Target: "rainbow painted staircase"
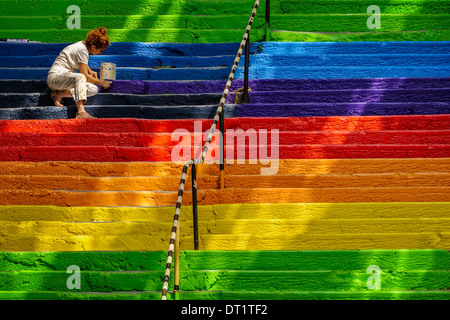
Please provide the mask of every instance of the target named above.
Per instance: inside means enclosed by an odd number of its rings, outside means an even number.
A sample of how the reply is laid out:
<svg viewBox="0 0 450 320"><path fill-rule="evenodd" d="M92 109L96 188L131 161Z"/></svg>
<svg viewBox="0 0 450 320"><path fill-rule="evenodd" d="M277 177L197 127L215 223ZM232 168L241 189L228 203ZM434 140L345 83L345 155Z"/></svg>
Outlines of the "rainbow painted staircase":
<svg viewBox="0 0 450 320"><path fill-rule="evenodd" d="M380 1L393 11L390 22L416 20L418 29L437 23L425 31L348 34L311 34L299 24L300 32L270 31L271 39L312 42L259 42L266 33L256 22L250 61L250 104L236 104L236 93L229 94L225 110L227 134L240 129L250 136L254 129L260 139L266 129L279 155L279 161L225 165L225 189L219 189L219 165L209 164L198 165L200 251L193 250L193 237L190 174L187 180L180 221L181 270L180 299L449 299L450 267L450 126L449 97L450 41L445 24L448 9L437 6L448 1L423 1L421 6L399 6ZM33 25L43 25L50 15L67 8L69 1L56 1L53 6L44 1L34 4L29 30L18 30L17 5L27 1L10 1L8 31L1 30L2 37L28 37L48 43L0 44L0 230L0 299L160 299L168 246L182 165L172 162L172 152L181 142L172 133L181 132L193 139L185 141L192 156L201 133L209 129L236 52L241 30L220 33L200 27L188 36L189 24L201 10L217 10L202 18L203 27L225 11L224 1L168 1L169 6L160 6L156 21L185 21L169 34L186 43L146 43L167 30L153 25L151 34L131 23L150 20L159 1L146 0L130 9L110 0L113 44L103 56L91 57L91 68L105 61L118 63L118 79L109 90L89 99L86 110L99 119L74 120L75 107L69 99L64 108L51 107L45 76L54 58L65 45L61 40L76 41L85 34L85 30L64 30L64 18L55 25L45 23L48 31L32 32ZM354 24L359 20L351 1L342 2L330 17L312 13L319 7L327 11L327 1L274 1L274 21L315 21L313 32L333 21L343 29L348 21L340 15L347 11ZM236 147L227 147L228 162L245 147L248 156L256 148L238 139ZM80 289L68 286L70 265L80 268ZM247 18L253 1L240 1L232 13ZM243 87L242 59L231 91ZM95 15L86 17L86 28L104 21ZM134 14L141 9L141 17L120 18L115 10ZM374 267L378 271L379 287L373 287ZM80 6L99 15L89 1ZM269 166L276 169L274 175L260 175ZM388 42L362 42L354 40L401 40ZM269 134L278 130L278 144Z"/></svg>

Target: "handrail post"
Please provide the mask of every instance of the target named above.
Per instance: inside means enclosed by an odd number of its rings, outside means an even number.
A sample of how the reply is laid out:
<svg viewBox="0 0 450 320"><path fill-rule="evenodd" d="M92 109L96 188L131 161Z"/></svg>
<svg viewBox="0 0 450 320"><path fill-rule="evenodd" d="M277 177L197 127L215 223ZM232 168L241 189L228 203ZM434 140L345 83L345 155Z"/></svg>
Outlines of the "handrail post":
<svg viewBox="0 0 450 320"><path fill-rule="evenodd" d="M249 67L249 56L250 36L250 32L248 32L245 47L245 62L244 81L244 90L243 103L247 103L249 102L248 87Z"/></svg>
<svg viewBox="0 0 450 320"><path fill-rule="evenodd" d="M266 0L266 24L265 37L265 41L270 41L269 36L270 38L270 0Z"/></svg>
<svg viewBox="0 0 450 320"><path fill-rule="evenodd" d="M192 192L193 220L194 240L194 248L195 250L199 250L199 246L198 225L198 217L197 196L197 187L196 170L195 161L192 165Z"/></svg>
<svg viewBox="0 0 450 320"><path fill-rule="evenodd" d="M225 153L224 146L225 133L224 122L224 110L222 110L219 120L220 122L220 133L221 131L220 138L220 176L219 174L220 182L220 189L224 189L224 168L225 164L224 153Z"/></svg>
<svg viewBox="0 0 450 320"><path fill-rule="evenodd" d="M180 238L179 231L179 225L178 225L176 233L176 237L174 245L174 288L173 292L174 296L174 300L179 300L179 269L180 265L179 252L179 236Z"/></svg>

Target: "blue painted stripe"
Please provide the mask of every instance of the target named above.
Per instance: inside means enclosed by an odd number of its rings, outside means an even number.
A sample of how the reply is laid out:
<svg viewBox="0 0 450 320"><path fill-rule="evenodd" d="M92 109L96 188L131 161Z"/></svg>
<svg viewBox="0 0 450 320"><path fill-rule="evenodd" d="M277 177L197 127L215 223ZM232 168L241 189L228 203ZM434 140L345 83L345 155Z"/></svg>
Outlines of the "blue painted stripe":
<svg viewBox="0 0 450 320"><path fill-rule="evenodd" d="M450 66L399 66L371 67L349 66L344 67L338 66L321 66L315 67L301 66L271 67L261 66L263 67L250 67L249 74L250 79L337 79L360 78L392 78L415 77L447 77L450 73ZM230 72L230 68L226 67L217 67L215 68L183 68L163 69L141 68L117 68L116 78L122 80L154 80L158 81L177 80L226 80ZM0 79L46 79L49 68L0 68ZM236 70L235 79L243 79L244 75L244 71L241 66ZM99 71L94 68L93 71Z"/></svg>
<svg viewBox="0 0 450 320"><path fill-rule="evenodd" d="M397 42L393 41L391 42L255 42L250 44L250 53L277 54L285 54L289 53L317 55L326 54L450 54L450 41L426 41L422 42L406 41ZM105 54L111 55L132 55L155 56L203 56L226 55L236 55L239 45L238 43L187 44L177 43L140 43L119 42L110 44ZM69 43L44 44L40 43L17 44L11 43L0 43L0 56L21 56L56 55Z"/></svg>
<svg viewBox="0 0 450 320"><path fill-rule="evenodd" d="M357 66L362 67L405 66L433 66L450 65L450 55L446 54L367 54L324 54L320 55L300 54L268 55L270 54L252 54L249 60L250 67L297 66ZM106 61L115 64L121 68L131 67L140 68L167 68L171 67L180 68L232 67L234 60L234 56L229 55L225 56L213 56L209 57L189 56L178 57L156 56L122 56L106 55L104 56L91 56L89 62L91 68L100 68L101 63ZM54 55L47 55L45 56L4 56L0 61L0 68L50 68L54 61ZM245 66L245 57L242 57L240 61L240 67Z"/></svg>
<svg viewBox="0 0 450 320"><path fill-rule="evenodd" d="M217 105L187 106L150 106L128 105L106 105L100 106L86 105L84 109L92 115L99 118L131 118L154 119L212 119L217 111ZM0 108L0 119L5 120L40 119L66 119L74 118L76 113L76 106L72 105L65 107L37 107L15 108ZM227 105L224 105L224 114L226 118L237 117L236 109L236 105Z"/></svg>
<svg viewBox="0 0 450 320"><path fill-rule="evenodd" d="M102 62L107 62L114 63L118 66L123 67L131 67L150 68L173 67L182 68L191 67L210 67L225 66L232 67L235 57L230 55L226 56L214 56L210 57L194 56L168 57L170 56L144 56L130 55L126 56L120 55L104 55L100 56L91 56L89 60L89 67L99 69ZM56 57L52 55L47 55L45 56L4 56L0 61L0 68L50 68Z"/></svg>
<svg viewBox="0 0 450 320"><path fill-rule="evenodd" d="M291 43L267 42L269 43L253 43L251 47L254 54L250 61L250 79L317 79L417 77L446 77L450 72L450 42L409 42ZM93 56L91 60L92 67L97 71L100 62L110 60L118 62L117 79L148 80L222 80L228 77L233 58L238 44L176 44L132 43L115 43L108 50L108 56ZM0 79L45 79L50 65L54 58L64 46L53 44L7 44L0 44L0 55L4 56L0 67ZM236 72L235 79L243 79L243 60ZM157 69L151 67L173 67L169 68ZM22 64L28 68L21 68Z"/></svg>

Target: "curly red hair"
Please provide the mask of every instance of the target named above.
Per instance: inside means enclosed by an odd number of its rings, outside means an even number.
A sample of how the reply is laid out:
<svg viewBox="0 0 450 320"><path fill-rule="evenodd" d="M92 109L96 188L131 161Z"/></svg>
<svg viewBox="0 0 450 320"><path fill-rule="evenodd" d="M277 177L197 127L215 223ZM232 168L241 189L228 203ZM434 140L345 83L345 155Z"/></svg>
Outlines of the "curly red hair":
<svg viewBox="0 0 450 320"><path fill-rule="evenodd" d="M94 46L99 49L102 50L106 49L106 47L108 47L110 43L107 33L107 31L106 27L102 27L90 31L87 35L85 42L88 47L90 47Z"/></svg>

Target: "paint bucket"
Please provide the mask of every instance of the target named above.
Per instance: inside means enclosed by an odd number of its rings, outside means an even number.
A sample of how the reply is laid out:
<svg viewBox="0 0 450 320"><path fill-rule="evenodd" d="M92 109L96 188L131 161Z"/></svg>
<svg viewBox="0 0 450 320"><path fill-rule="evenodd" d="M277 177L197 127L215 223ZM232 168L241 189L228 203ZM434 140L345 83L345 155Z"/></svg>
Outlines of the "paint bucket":
<svg viewBox="0 0 450 320"><path fill-rule="evenodd" d="M103 80L116 80L116 64L112 63L101 63L100 70L100 79Z"/></svg>

